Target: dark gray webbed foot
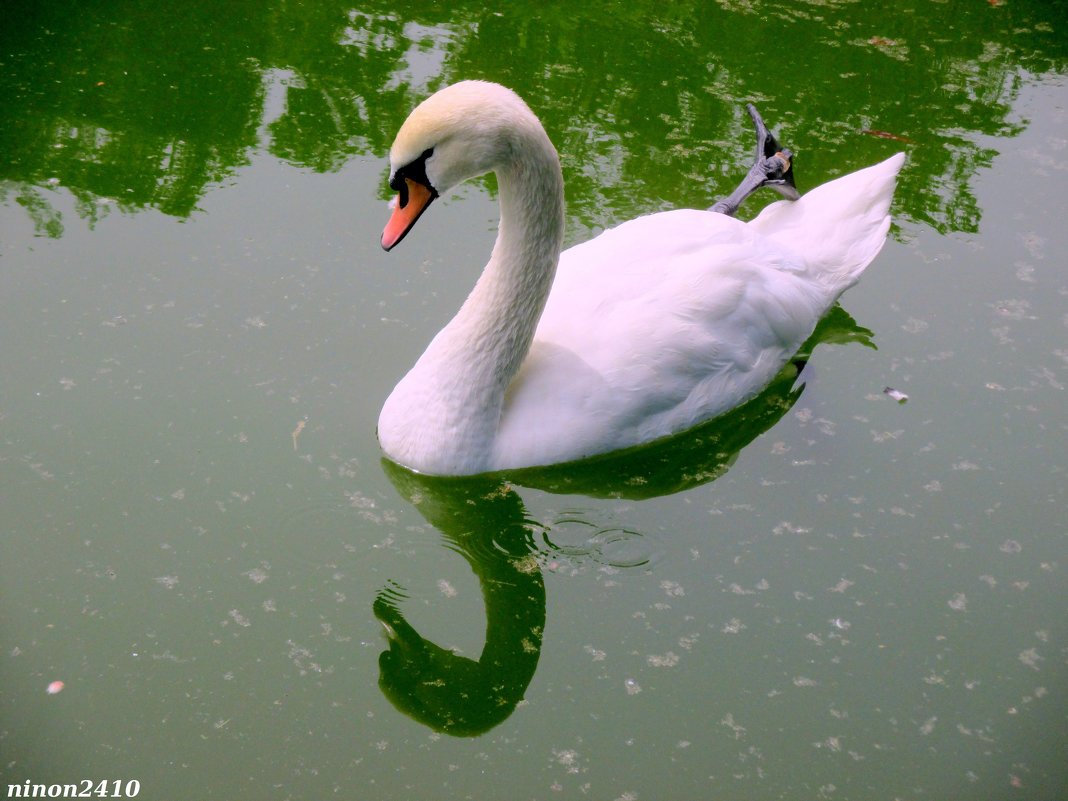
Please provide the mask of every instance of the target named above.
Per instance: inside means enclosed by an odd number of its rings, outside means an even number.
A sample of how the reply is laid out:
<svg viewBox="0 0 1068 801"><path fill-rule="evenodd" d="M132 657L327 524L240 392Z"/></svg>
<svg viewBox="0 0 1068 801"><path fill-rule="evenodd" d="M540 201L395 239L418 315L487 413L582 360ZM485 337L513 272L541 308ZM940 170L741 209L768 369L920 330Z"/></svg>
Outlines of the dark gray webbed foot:
<svg viewBox="0 0 1068 801"><path fill-rule="evenodd" d="M733 216L741 204L747 197L758 189L765 186L775 190L785 198L791 200L795 200L801 197L794 183L793 166L793 153L788 149L782 148L766 125L753 104L747 104L746 108L754 124L757 140L755 161L748 174L729 197L716 203L711 210Z"/></svg>

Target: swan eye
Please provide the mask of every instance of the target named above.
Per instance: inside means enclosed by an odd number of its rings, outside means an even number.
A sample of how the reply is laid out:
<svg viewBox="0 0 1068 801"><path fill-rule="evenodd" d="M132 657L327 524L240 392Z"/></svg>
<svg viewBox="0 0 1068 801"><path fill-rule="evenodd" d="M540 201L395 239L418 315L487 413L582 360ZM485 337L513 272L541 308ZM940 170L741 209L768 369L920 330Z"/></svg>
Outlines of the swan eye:
<svg viewBox="0 0 1068 801"><path fill-rule="evenodd" d="M399 207L404 208L408 202L408 190L405 180L406 178L419 183L428 188L436 198L437 194L426 174L426 160L433 155L433 148L428 148L419 157L396 171L389 185L395 191L399 194Z"/></svg>

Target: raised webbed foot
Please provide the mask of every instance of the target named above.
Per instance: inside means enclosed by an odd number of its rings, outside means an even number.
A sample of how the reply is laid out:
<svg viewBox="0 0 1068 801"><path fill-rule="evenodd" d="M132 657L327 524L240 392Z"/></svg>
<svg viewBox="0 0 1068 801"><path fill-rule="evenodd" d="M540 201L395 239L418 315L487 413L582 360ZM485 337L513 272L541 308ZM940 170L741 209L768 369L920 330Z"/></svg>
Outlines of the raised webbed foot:
<svg viewBox="0 0 1068 801"><path fill-rule="evenodd" d="M748 174L729 197L716 203L711 210L733 216L741 204L747 197L758 189L765 186L773 189L787 199L796 200L801 196L796 188L793 175L793 155L790 150L780 147L774 136L767 127L753 104L747 104L746 108L755 126L757 138L755 161Z"/></svg>

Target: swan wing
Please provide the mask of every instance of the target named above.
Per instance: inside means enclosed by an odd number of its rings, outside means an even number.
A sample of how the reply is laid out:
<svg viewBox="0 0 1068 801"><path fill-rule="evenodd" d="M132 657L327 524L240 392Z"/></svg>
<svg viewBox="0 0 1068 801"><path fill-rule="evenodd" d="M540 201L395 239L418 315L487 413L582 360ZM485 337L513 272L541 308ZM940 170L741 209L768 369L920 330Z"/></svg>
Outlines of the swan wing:
<svg viewBox="0 0 1068 801"><path fill-rule="evenodd" d="M770 204L749 224L711 211L679 210L637 218L562 253L559 268L531 351L507 392L496 448L499 466L562 462L633 445L679 432L722 413L757 395L799 348L841 293L854 284L883 246L890 223L889 208L904 155L900 153L882 162L819 186L796 201Z"/></svg>
<svg viewBox="0 0 1068 801"><path fill-rule="evenodd" d="M737 220L709 212L682 210L651 215L630 221L562 254L560 266L531 351L508 391L497 441L499 467L571 460L667 436L723 412L759 393L803 342L833 300L808 274L803 258Z"/></svg>

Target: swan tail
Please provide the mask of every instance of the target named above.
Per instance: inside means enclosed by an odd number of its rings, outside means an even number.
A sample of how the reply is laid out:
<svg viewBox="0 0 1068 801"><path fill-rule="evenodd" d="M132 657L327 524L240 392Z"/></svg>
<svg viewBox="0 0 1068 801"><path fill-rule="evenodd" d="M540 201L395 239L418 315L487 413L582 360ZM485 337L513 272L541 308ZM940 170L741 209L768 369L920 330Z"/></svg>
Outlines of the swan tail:
<svg viewBox="0 0 1068 801"><path fill-rule="evenodd" d="M889 211L896 185L897 176L904 163L905 153L899 153L882 162L826 183L808 192L798 201L780 201L766 208L750 223L762 234L799 253L807 267L836 297L855 283L881 250L891 223Z"/></svg>

